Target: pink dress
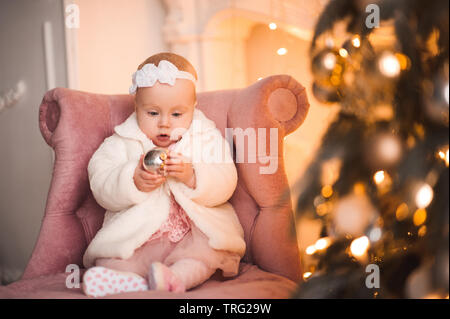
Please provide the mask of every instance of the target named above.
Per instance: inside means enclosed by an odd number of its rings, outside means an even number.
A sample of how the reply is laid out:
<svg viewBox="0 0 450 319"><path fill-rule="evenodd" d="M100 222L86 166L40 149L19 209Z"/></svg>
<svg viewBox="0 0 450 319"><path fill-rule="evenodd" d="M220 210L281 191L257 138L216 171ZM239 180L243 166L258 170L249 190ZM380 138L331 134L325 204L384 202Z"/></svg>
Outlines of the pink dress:
<svg viewBox="0 0 450 319"><path fill-rule="evenodd" d="M158 239L159 238L166 234L171 242L176 243L180 241L189 231L191 229L189 219L184 209L176 202L174 197L171 192L171 207L168 219L161 225L160 229L151 236L147 242Z"/></svg>
<svg viewBox="0 0 450 319"><path fill-rule="evenodd" d="M168 218L161 226L143 245L136 249L133 255L129 258L125 260L118 258L100 258L95 261L96 266L100 266L121 271L127 271L135 273L147 278L148 270L152 262L159 261L169 266L182 259L189 258L201 261L210 268L215 269L221 269L225 277L233 276L237 275L240 261L240 256L226 251L213 249L209 245L207 236L197 228L195 224L191 221L185 211L176 201L172 193L171 196L171 206Z"/></svg>

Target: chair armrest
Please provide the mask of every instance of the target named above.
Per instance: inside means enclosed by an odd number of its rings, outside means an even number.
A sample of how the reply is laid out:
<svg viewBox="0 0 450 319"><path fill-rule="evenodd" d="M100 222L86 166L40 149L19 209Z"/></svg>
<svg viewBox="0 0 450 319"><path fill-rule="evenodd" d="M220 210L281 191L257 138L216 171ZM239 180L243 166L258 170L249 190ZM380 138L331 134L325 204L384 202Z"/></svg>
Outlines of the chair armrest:
<svg viewBox="0 0 450 319"><path fill-rule="evenodd" d="M81 257L86 246L85 228L77 215L78 211L89 193L89 185L86 167L93 153L103 141L105 137L112 134L112 123L121 119L112 118L111 111L112 103L116 108L122 105L130 111L131 96L110 96L77 91L64 88L56 88L47 92L44 96L39 109L39 126L46 143L55 150L55 159L53 174L39 237L34 247L32 255L23 275L24 279L65 270L67 265L73 263L81 264Z"/></svg>
<svg viewBox="0 0 450 319"><path fill-rule="evenodd" d="M245 89L238 92L234 98L228 112L228 127L245 129L252 128L256 131L256 142L253 150L249 143L242 151L247 153L246 161L236 164L239 176L239 184L255 201L259 209L259 213L253 222L252 229L247 233L251 260L265 270L285 276L293 280L299 280L301 273L300 261L296 237L293 212L289 186L284 166L283 147L284 137L298 128L305 120L309 107L305 88L289 75L276 75L264 79ZM271 147L276 149L276 154L269 159L276 162L274 174L261 174L261 168L268 165L260 163L261 158L256 155L256 163L250 163L248 155L252 153L257 154L259 150L258 141L260 137L258 133L258 128L266 129L260 132L266 135L266 141L260 145L265 146L266 154L272 154ZM271 143L270 128L276 128L278 133L275 140ZM237 154L239 151L236 136L232 137Z"/></svg>
<svg viewBox="0 0 450 319"><path fill-rule="evenodd" d="M54 175L60 178L53 178L46 210L46 214L68 214L73 213L80 205L89 188L87 172L85 168L93 152L103 141L104 137L112 134L111 129L110 106L109 96L76 91L64 88L56 88L47 92L42 101L39 111L39 125L42 135L49 146L53 148L55 152Z"/></svg>

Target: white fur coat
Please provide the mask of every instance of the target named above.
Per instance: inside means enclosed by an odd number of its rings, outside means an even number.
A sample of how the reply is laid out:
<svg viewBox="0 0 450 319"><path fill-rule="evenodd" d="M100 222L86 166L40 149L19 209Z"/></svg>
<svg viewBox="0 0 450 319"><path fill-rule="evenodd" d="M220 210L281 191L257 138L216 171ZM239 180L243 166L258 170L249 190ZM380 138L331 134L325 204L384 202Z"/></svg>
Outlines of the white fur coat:
<svg viewBox="0 0 450 319"><path fill-rule="evenodd" d="M196 188L192 189L173 178L168 178L162 186L148 193L139 191L134 184L133 177L135 169L139 162L140 156L156 146L140 129L134 112L125 122L114 128L115 133L104 141L92 157L88 166L88 172L91 190L98 203L107 210L102 227L88 246L83 258L84 267L93 266L96 258L117 258L126 259L132 256L134 250L144 244L153 233L157 231L168 216L170 207L170 191L193 222L209 239L209 244L212 248L232 252L244 256L245 244L242 227L232 206L228 201L235 189L237 182L237 172L230 153L229 145L216 127L214 122L210 120L199 110L195 109L192 124L175 145L173 150L191 158L196 176Z"/></svg>

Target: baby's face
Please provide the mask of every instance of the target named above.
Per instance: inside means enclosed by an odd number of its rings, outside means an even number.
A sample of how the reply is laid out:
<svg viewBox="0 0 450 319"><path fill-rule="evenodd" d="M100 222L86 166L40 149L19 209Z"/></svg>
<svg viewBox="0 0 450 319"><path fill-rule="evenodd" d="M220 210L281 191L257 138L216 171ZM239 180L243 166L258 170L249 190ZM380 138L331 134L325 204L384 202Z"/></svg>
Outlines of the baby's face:
<svg viewBox="0 0 450 319"><path fill-rule="evenodd" d="M178 141L183 133L190 127L193 117L194 108L196 103L196 96L194 84L190 80L182 79L177 79L174 86L167 84L162 84L157 81L153 87L139 88L136 94L135 101L138 124L143 133L157 146L162 147L166 147Z"/></svg>

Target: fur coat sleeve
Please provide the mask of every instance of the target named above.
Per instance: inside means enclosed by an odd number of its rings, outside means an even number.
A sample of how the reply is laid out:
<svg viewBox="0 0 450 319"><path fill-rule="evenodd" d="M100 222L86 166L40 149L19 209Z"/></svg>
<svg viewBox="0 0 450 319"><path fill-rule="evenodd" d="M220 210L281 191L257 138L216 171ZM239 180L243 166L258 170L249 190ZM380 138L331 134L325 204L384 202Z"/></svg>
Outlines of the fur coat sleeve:
<svg viewBox="0 0 450 319"><path fill-rule="evenodd" d="M180 190L191 200L200 205L208 207L212 207L220 205L228 201L232 195L237 185L237 172L226 143L219 131L214 131L210 133L210 142L216 143L225 152L221 155L223 159L219 161L210 161L194 156L193 165L196 178L196 185L195 189L190 188L184 184L179 183Z"/></svg>
<svg viewBox="0 0 450 319"><path fill-rule="evenodd" d="M134 172L139 162L139 159L130 159L126 151L126 146L120 137L115 134L106 139L92 157L88 165L88 172L91 189L95 198L100 205L109 211L121 211L131 206L143 202L149 195L138 190L133 180Z"/></svg>

